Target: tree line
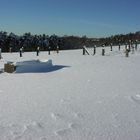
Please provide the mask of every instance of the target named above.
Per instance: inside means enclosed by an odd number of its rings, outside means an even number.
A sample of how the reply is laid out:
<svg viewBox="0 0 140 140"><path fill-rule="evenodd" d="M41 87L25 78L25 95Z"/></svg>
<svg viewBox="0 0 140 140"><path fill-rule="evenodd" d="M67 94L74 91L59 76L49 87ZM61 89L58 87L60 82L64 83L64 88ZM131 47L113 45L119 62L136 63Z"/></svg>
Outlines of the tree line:
<svg viewBox="0 0 140 140"><path fill-rule="evenodd" d="M94 45L98 46L96 47L104 45L107 46L111 44L113 45L124 44L129 43L129 41L133 42L137 41L138 43L140 40L140 31L133 33L125 34L121 34L103 38L89 38L85 36L80 37L78 36L62 36L62 37L55 35L50 35L50 36L45 34L39 35L33 35L30 33L26 33L22 35L17 35L13 33L9 33L9 34L6 32L0 31L0 48L1 48L3 52L9 52L10 49L12 52L16 52L19 51L21 47L24 48L24 51L34 51L38 48L36 47L40 47L40 50L45 51L47 51L49 47L52 50L56 50L57 46L58 48L58 45L60 50L75 49L81 49L84 45L88 47L93 47Z"/></svg>

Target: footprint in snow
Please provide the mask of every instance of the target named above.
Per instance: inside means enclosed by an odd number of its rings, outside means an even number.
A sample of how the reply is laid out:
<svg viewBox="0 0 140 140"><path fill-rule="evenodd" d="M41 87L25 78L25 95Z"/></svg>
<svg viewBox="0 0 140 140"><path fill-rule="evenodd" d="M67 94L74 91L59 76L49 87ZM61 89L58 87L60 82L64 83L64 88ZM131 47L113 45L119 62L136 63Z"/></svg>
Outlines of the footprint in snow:
<svg viewBox="0 0 140 140"><path fill-rule="evenodd" d="M0 126L0 140L16 140L25 139L29 137L30 135L32 139L36 134L39 135L42 130L40 129L43 129L43 125L39 122L35 122L34 120L34 122L27 124L23 125L15 124L10 124L7 126ZM42 137L38 140L48 140L44 137Z"/></svg>
<svg viewBox="0 0 140 140"><path fill-rule="evenodd" d="M69 123L68 126L69 129L78 129L79 127L79 125L75 123Z"/></svg>
<svg viewBox="0 0 140 140"><path fill-rule="evenodd" d="M79 125L75 123L68 123L68 127L63 129L60 129L54 132L56 134L54 135L60 136L64 136L69 134L74 131L74 130L79 129Z"/></svg>
<svg viewBox="0 0 140 140"><path fill-rule="evenodd" d="M75 118L83 118L84 117L83 114L75 112L73 114Z"/></svg>
<svg viewBox="0 0 140 140"><path fill-rule="evenodd" d="M132 99L135 103L140 104L140 94L136 94L135 96L131 96L131 101Z"/></svg>
<svg viewBox="0 0 140 140"><path fill-rule="evenodd" d="M24 127L23 129L22 125L15 124L11 124L10 123L9 128L11 131L11 133L16 134L22 133L24 131Z"/></svg>
<svg viewBox="0 0 140 140"><path fill-rule="evenodd" d="M70 103L70 99L61 99L60 102L62 104L69 104Z"/></svg>
<svg viewBox="0 0 140 140"><path fill-rule="evenodd" d="M6 126L0 125L0 140L4 139L7 135L11 135L9 126Z"/></svg>
<svg viewBox="0 0 140 140"><path fill-rule="evenodd" d="M47 140L47 138L45 137L41 137L40 140Z"/></svg>
<svg viewBox="0 0 140 140"><path fill-rule="evenodd" d="M4 92L2 91L4 90L0 90L0 93Z"/></svg>
<svg viewBox="0 0 140 140"><path fill-rule="evenodd" d="M57 120L62 118L62 115L57 113L51 113L51 118L56 121Z"/></svg>
<svg viewBox="0 0 140 140"><path fill-rule="evenodd" d="M64 136L70 133L71 131L71 129L69 128L63 128L65 129L61 129L54 132L56 134L54 135L60 136Z"/></svg>
<svg viewBox="0 0 140 140"><path fill-rule="evenodd" d="M43 126L40 122L32 121L34 122L24 125L23 129L24 127L24 132L23 133L30 131L38 130L39 131L43 131L41 130L45 128Z"/></svg>
<svg viewBox="0 0 140 140"><path fill-rule="evenodd" d="M9 129L10 134L10 138L11 137L15 139L17 139L21 138L24 132L24 127L21 125L15 124L11 124L6 128Z"/></svg>
<svg viewBox="0 0 140 140"><path fill-rule="evenodd" d="M43 125L39 122L34 121L34 123L33 121L31 125L36 128L41 129L43 129Z"/></svg>

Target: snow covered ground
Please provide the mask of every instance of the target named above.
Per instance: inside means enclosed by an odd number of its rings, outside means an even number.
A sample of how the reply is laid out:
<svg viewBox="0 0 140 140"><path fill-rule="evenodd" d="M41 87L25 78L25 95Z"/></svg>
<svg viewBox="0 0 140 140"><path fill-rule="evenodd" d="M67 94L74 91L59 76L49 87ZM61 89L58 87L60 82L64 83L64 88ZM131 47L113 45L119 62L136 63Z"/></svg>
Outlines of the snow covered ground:
<svg viewBox="0 0 140 140"><path fill-rule="evenodd" d="M118 47L114 47L111 53L110 48L106 48L106 55L101 57L101 48L97 48L97 53L95 56L89 55L82 56L82 50L76 50L62 51L58 54L52 51L50 56L47 52L41 52L39 56L37 57L35 52L24 53L22 58L20 58L18 53L3 53L2 55L3 59L0 60L0 68L4 68L4 64L8 61L19 62L23 62L33 60L52 60L52 66L34 71L22 71L10 74L8 73L1 73L0 76L0 140L140 140L140 45L134 54L130 53L130 57L126 58L124 52L124 46L122 46L120 51L118 51ZM89 50L91 54L93 50Z"/></svg>

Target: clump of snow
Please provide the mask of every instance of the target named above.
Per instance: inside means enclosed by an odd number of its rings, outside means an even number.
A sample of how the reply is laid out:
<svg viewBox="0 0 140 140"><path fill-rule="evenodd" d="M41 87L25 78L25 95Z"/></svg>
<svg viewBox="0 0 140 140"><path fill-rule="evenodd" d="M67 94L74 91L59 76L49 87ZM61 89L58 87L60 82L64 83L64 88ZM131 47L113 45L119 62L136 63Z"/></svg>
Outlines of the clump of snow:
<svg viewBox="0 0 140 140"><path fill-rule="evenodd" d="M26 61L16 62L15 66L16 64L16 73L28 73L33 72L31 73L36 72L45 72L49 70L49 67L50 69L53 65L52 64L52 60L41 60L37 59L39 60L30 60Z"/></svg>

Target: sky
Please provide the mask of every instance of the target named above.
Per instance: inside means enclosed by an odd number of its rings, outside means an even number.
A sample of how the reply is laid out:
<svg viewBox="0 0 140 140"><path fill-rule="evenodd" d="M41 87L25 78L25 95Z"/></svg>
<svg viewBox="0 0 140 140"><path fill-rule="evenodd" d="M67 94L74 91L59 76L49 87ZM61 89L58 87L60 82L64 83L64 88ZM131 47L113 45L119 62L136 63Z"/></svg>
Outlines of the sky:
<svg viewBox="0 0 140 140"><path fill-rule="evenodd" d="M5 31L9 33L12 32L16 34L21 35L25 33L30 32L33 34L45 34L50 35L55 34L61 36L67 35L82 36L86 35L88 37L105 37L117 34L126 34L131 32L135 32L140 30L140 18L139 14L140 0L0 0L0 31Z"/></svg>

